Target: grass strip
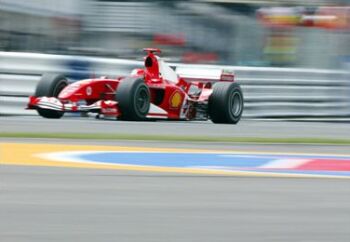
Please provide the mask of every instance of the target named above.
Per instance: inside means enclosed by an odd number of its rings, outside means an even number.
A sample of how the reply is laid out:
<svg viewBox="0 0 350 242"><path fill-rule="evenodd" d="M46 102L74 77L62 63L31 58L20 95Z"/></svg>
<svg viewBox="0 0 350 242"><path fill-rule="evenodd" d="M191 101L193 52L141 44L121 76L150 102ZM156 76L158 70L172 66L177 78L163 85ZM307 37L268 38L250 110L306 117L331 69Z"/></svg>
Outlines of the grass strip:
<svg viewBox="0 0 350 242"><path fill-rule="evenodd" d="M315 138L300 137L296 138L278 138L250 137L225 137L203 136L169 135L149 135L127 134L109 134L93 133L89 134L85 133L39 133L17 132L0 132L0 137L5 138L44 138L67 139L80 139L103 140L128 140L151 141L165 141L200 142L221 142L244 143L255 143L274 144L278 143L301 144L329 144L346 145L350 145L350 139Z"/></svg>

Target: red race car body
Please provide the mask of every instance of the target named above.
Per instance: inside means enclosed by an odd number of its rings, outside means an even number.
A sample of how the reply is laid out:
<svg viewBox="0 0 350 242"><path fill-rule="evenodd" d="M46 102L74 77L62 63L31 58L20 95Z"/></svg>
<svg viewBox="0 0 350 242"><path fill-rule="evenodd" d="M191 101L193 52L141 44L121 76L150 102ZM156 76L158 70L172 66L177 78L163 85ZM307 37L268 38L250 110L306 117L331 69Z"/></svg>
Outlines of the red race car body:
<svg viewBox="0 0 350 242"><path fill-rule="evenodd" d="M61 118L65 112L91 112L99 115L116 117L117 119L138 121L148 119L196 120L206 120L210 118L214 123L236 123L240 120L243 110L243 95L239 85L234 82L234 76L232 71L222 70L195 70L184 67L179 67L175 71L154 53L160 53L159 49L146 48L147 55L144 60L144 69L133 69L131 76L112 79L105 77L83 80L68 84L67 80L63 75L44 74L35 91L35 95L30 97L27 109L36 109L40 115L46 118Z"/></svg>

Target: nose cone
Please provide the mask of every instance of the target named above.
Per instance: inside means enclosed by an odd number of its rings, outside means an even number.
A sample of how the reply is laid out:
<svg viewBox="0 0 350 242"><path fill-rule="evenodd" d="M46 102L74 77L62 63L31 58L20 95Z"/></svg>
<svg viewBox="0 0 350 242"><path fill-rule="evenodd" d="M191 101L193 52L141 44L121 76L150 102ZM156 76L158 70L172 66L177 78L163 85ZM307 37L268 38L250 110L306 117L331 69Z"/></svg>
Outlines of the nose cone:
<svg viewBox="0 0 350 242"><path fill-rule="evenodd" d="M69 85L63 89L60 93L58 97L60 99L69 99L75 92L76 94L77 89L80 89L77 87L72 88L72 87L73 86Z"/></svg>
<svg viewBox="0 0 350 242"><path fill-rule="evenodd" d="M60 93L58 97L60 98L58 99L70 99L74 96L81 96L82 94L82 89L85 89L83 88L91 83L91 80L82 80L84 81L79 81L71 84L65 87Z"/></svg>

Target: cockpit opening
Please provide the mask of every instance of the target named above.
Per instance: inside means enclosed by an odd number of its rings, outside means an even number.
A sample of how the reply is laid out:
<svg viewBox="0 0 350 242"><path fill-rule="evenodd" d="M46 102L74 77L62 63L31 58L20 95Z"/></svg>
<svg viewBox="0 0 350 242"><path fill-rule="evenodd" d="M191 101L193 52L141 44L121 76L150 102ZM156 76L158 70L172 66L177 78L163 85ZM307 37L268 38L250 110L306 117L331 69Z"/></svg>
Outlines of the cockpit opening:
<svg viewBox="0 0 350 242"><path fill-rule="evenodd" d="M145 67L152 67L153 63L152 58L151 57L147 57L145 61Z"/></svg>

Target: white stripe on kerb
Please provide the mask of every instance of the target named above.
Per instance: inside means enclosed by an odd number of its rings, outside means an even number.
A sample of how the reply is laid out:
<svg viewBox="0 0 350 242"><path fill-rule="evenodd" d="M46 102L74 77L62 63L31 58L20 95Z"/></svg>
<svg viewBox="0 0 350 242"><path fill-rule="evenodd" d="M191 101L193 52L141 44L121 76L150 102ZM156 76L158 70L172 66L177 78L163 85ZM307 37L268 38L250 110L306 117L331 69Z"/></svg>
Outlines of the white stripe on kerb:
<svg viewBox="0 0 350 242"><path fill-rule="evenodd" d="M261 168L268 169L266 168L275 169L290 169L295 168L308 162L312 160L308 159L294 159L290 158L292 159L280 159L274 160L265 164L261 166L258 167Z"/></svg>

